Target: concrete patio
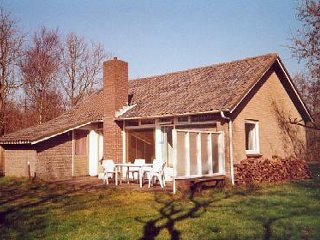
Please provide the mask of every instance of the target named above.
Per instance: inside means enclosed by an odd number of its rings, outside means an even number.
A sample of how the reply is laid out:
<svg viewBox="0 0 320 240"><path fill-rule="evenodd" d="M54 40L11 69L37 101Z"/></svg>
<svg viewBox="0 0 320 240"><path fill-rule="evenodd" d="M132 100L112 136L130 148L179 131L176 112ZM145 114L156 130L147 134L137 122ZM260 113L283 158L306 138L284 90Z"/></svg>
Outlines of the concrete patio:
<svg viewBox="0 0 320 240"><path fill-rule="evenodd" d="M115 184L114 180L109 180L109 185L108 185L101 179L96 178L98 177L87 176L83 176L81 177L75 177L71 179L54 181L53 183L61 185L67 185L72 186L76 188L85 188L89 190L95 188L93 189L100 188L109 188L128 189L132 190L151 191L160 191L171 192L173 191L173 187L172 182L166 182L166 186L163 188L161 188L158 182L155 185L148 188L148 182L149 181L145 180L142 188L139 187L139 182L130 180L130 181L129 185L124 179L121 184L115 185Z"/></svg>

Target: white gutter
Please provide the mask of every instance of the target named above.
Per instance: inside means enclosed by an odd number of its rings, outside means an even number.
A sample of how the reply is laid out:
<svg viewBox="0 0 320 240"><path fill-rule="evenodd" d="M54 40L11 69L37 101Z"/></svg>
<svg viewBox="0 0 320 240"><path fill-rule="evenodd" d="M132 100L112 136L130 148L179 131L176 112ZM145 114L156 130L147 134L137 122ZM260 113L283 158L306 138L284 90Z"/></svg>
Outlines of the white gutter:
<svg viewBox="0 0 320 240"><path fill-rule="evenodd" d="M220 113L222 118L228 120L229 138L229 153L230 163L230 167L231 181L233 186L235 182L234 175L234 167L233 150L233 144L232 131L233 133L232 126L232 122L231 118L225 116L224 112L222 110Z"/></svg>

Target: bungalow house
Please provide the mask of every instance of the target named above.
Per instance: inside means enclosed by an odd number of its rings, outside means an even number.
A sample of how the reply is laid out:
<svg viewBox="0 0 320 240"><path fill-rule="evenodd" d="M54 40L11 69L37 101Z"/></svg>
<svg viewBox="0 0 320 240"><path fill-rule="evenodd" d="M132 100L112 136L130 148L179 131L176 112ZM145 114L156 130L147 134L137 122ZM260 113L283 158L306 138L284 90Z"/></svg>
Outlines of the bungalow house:
<svg viewBox="0 0 320 240"><path fill-rule="evenodd" d="M270 158L274 155L282 157L292 155L298 150L303 153L306 143L306 133L304 128L299 126L290 126L293 133L289 134L287 128L282 123L285 117L302 119L305 123L311 121L311 117L282 62L277 54L268 54L241 60L218 64L128 81L128 64L116 58L105 62L103 66L103 89L93 94L73 109L54 119L43 124L8 134L0 138L0 144L5 150L5 176L27 176L28 172L40 178L48 180L70 178L74 176L89 175L96 176L102 171L99 161L102 157L119 163L132 161L137 158L144 158L149 163L156 158L167 161L166 170L167 179L179 180L205 176L225 175L233 184L235 180L233 172L234 164L248 157L262 157Z"/></svg>

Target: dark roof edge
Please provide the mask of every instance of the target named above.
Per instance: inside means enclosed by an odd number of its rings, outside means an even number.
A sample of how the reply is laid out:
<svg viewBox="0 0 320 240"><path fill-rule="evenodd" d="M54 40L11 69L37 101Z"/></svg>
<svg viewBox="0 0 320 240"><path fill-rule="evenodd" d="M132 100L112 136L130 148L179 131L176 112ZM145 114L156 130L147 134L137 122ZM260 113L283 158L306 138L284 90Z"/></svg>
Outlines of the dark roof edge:
<svg viewBox="0 0 320 240"><path fill-rule="evenodd" d="M276 56L274 58L266 68L265 68L263 73L255 82L246 92L232 108L230 112L231 113L235 111L248 94L250 94L254 87L261 81L263 77L268 71L274 63L278 63L280 67L287 79L290 84L290 85L294 91L295 94L303 108L310 121L314 121L308 109L303 101L288 72L280 58L277 54L273 54Z"/></svg>
<svg viewBox="0 0 320 240"><path fill-rule="evenodd" d="M19 144L27 145L31 144L31 141L28 139L21 139L19 140L0 140L0 145L19 145L17 144L21 145Z"/></svg>
<svg viewBox="0 0 320 240"><path fill-rule="evenodd" d="M239 98L237 102L232 108L230 112L231 113L235 111L241 103L246 97L260 81L270 68L273 65L277 58L279 58L278 54L274 53L272 53L273 57L272 62L270 59L270 62L264 69L262 73L249 88L245 93L244 95Z"/></svg>
<svg viewBox="0 0 320 240"><path fill-rule="evenodd" d="M283 63L279 56L277 59L277 61L278 63L285 74L286 77L291 86L295 93L305 112L311 122L314 122L314 120L310 113L309 109L308 109L303 100L294 83L289 73Z"/></svg>
<svg viewBox="0 0 320 240"><path fill-rule="evenodd" d="M101 120L97 120L99 121L92 121L81 124L78 124L72 127L66 128L60 131L50 134L39 137L41 138L32 139L28 139L10 140L0 140L0 144L2 145L21 144L28 144L33 145L49 139L56 136L60 135L69 131L74 130L92 123L101 122L103 121Z"/></svg>

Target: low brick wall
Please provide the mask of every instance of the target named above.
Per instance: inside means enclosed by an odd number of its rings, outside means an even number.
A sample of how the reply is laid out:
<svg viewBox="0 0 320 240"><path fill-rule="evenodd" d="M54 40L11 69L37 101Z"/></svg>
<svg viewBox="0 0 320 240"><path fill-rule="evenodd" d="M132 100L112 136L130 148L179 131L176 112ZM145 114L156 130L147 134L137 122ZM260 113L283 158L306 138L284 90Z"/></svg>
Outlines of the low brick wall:
<svg viewBox="0 0 320 240"><path fill-rule="evenodd" d="M37 177L46 180L54 180L67 179L72 177L72 137L71 133L66 133L37 144L36 148L38 155L38 160L36 169L37 173Z"/></svg>
<svg viewBox="0 0 320 240"><path fill-rule="evenodd" d="M5 150L5 174L6 176L27 177L29 176L28 167L28 161L30 164L30 173L32 177L36 171L37 154L35 150L29 149L18 150L16 149L11 149L9 150Z"/></svg>

